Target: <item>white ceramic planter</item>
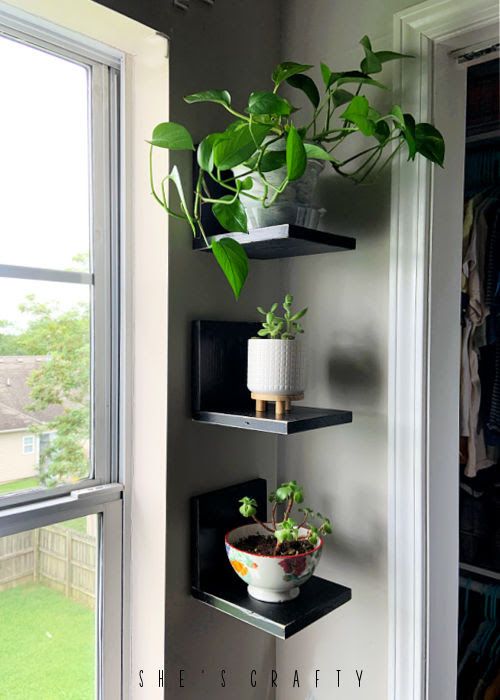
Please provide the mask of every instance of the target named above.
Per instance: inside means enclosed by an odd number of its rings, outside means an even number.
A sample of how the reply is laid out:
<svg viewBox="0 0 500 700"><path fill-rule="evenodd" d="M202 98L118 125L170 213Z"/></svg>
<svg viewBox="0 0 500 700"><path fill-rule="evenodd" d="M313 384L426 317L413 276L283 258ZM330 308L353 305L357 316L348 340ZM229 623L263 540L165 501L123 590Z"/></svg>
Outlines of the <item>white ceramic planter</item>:
<svg viewBox="0 0 500 700"><path fill-rule="evenodd" d="M248 363L247 386L251 392L284 396L290 396L303 393L305 386L305 352L300 339L289 340L262 338L251 338L248 342Z"/></svg>
<svg viewBox="0 0 500 700"><path fill-rule="evenodd" d="M290 556L268 556L252 554L236 548L234 544L244 537L255 534L269 534L259 525L255 523L242 526L230 531L225 538L227 556L231 565L240 578L248 584L248 594L255 599L266 602L279 603L292 600L298 596L300 586L312 576L321 556L323 541L321 537L318 545L309 552ZM299 534L304 535L309 531L305 528L301 528Z"/></svg>
<svg viewBox="0 0 500 700"><path fill-rule="evenodd" d="M311 228L317 228L324 210L312 208L318 179L325 166L325 161L310 159L307 164L306 170L301 178L288 184L284 191L271 206L264 208L261 203L246 197L242 196L241 201L245 209L250 229L281 224L290 224L307 225ZM273 171L266 173L266 178L271 185L276 188L282 183L287 173L286 166ZM248 176L252 179L253 185L250 193L261 198L265 194L264 185L260 177L256 172ZM272 143L268 148L269 151L281 151L285 149L285 140ZM243 166L238 166L233 169L234 174L238 176L249 169ZM273 196L274 190L269 187L268 194L268 200Z"/></svg>

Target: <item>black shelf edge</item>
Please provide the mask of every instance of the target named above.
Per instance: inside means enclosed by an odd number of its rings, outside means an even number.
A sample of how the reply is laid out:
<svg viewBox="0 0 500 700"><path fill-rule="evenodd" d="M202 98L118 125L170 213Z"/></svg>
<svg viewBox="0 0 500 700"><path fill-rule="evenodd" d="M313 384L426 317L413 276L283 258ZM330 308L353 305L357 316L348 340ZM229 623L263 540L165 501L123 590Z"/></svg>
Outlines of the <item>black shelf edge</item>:
<svg viewBox="0 0 500 700"><path fill-rule="evenodd" d="M235 580L234 585L219 588L215 585L208 590L203 590L193 587L192 594L194 598L222 612L284 640L290 637L349 601L352 596L351 589L319 577L314 576L302 586L299 596L295 600L284 603L265 603L253 599L246 593L246 585L241 581Z"/></svg>
<svg viewBox="0 0 500 700"><path fill-rule="evenodd" d="M304 407L296 404L292 406L292 411L279 420L274 417L274 403L265 414L257 414L254 409L243 411L239 410L234 412L226 411L200 411L195 413L193 417L195 421L208 424L286 435L298 433L315 429L351 423L352 419L352 412L341 410Z"/></svg>
<svg viewBox="0 0 500 700"><path fill-rule="evenodd" d="M225 533L238 526L249 522L238 513L238 502L244 495L257 500L257 517L262 520L267 519L267 483L265 479L257 478L191 497L191 593L194 598L224 613L282 639L286 639L351 600L351 588L314 576L301 587L299 596L294 600L278 604L258 601L248 596L246 584L235 573L230 566L225 549L224 537Z"/></svg>
<svg viewBox="0 0 500 700"><path fill-rule="evenodd" d="M247 233L228 233L210 236L208 241L231 238L243 245L249 258L260 259L276 259L352 250L356 249L356 239L351 237L326 232L291 224L282 224L251 230ZM201 237L195 237L193 241L193 249L206 252L210 250Z"/></svg>

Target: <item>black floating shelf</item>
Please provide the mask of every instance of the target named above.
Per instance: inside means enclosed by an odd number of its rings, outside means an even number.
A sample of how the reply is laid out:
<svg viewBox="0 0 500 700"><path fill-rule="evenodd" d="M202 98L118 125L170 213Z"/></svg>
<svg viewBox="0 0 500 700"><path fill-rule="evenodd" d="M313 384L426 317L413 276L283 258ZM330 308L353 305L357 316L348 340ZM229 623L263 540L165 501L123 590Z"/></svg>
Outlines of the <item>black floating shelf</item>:
<svg viewBox="0 0 500 700"><path fill-rule="evenodd" d="M242 496L254 497L259 505L258 517L266 519L267 488L265 479L255 479L250 481L191 498L192 528L192 596L210 606L235 618L282 639L286 639L347 602L351 599L351 589L336 583L315 576L302 586L300 594L295 600L280 604L259 602L248 596L245 583L230 568L225 551L224 536L226 532L247 522L238 514L237 503Z"/></svg>
<svg viewBox="0 0 500 700"><path fill-rule="evenodd" d="M250 230L249 233L230 233L210 236L208 240L219 240L225 238L232 238L243 245L249 258L262 259L271 259L301 256L352 250L356 248L356 239L349 237L325 232L290 224L283 224ZM193 243L194 250L208 251L209 249L202 238L194 238Z"/></svg>
<svg viewBox="0 0 500 700"><path fill-rule="evenodd" d="M193 416L194 420L212 425L231 427L285 435L352 422L352 412L342 410L305 407L298 403L293 405L291 412L276 420L272 404L266 414L257 414L246 385L247 357L247 345L248 339L257 335L261 324L255 323L211 321L194 321L192 325L193 363Z"/></svg>
<svg viewBox="0 0 500 700"><path fill-rule="evenodd" d="M238 410L225 412L213 411L199 411L194 414L195 420L206 423L223 426L287 435L315 429L348 423L352 422L352 413L348 411L303 407L294 403L292 412L279 419L275 419L274 404L263 414L256 414L255 408L246 411Z"/></svg>

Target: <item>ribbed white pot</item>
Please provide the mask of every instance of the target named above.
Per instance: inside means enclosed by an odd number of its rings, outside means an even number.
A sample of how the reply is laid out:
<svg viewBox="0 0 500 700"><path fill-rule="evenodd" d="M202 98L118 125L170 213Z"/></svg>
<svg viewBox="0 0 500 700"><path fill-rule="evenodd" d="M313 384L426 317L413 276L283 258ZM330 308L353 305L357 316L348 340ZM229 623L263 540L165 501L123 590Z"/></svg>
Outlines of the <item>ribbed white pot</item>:
<svg viewBox="0 0 500 700"><path fill-rule="evenodd" d="M247 387L251 392L287 396L303 393L305 387L305 354L303 346L299 339L290 340L259 338L253 338L248 341L248 364Z"/></svg>

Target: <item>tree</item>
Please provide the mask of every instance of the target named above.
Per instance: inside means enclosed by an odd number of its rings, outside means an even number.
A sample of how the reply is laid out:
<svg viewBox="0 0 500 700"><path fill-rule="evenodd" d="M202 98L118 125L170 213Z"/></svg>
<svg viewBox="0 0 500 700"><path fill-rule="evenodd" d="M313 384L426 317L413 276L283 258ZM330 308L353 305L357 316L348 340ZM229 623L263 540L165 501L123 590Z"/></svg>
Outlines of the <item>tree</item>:
<svg viewBox="0 0 500 700"><path fill-rule="evenodd" d="M63 409L56 417L44 424L31 426L34 433L53 433L52 439L41 453L38 467L40 480L43 485L52 486L62 482L76 481L89 473L88 449L90 424L90 324L88 304L80 304L62 312L56 303L39 303L32 294L19 308L30 319L27 328L16 336L8 335L11 348L16 350L15 354L42 355L48 358L29 376L31 403L26 410L37 412L57 405Z"/></svg>

